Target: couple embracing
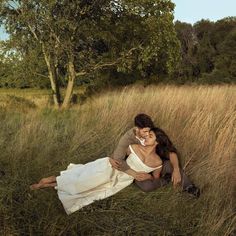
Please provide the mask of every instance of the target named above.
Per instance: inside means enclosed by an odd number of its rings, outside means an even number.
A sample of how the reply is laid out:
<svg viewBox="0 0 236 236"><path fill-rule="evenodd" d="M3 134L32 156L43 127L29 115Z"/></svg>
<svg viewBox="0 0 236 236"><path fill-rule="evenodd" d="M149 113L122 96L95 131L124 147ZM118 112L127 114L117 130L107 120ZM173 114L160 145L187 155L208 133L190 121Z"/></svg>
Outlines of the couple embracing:
<svg viewBox="0 0 236 236"><path fill-rule="evenodd" d="M48 187L52 187L56 189L59 197L67 214L70 214L95 201L106 198L115 194L134 182L141 190L146 192L153 191L160 187L172 182L174 186L181 185L182 190L187 192L198 198L201 192L190 180L181 169L178 158L177 151L173 144L167 135L162 129L155 127L150 116L143 114L138 114L134 119L134 127L126 132L121 138L116 148L111 157L100 158L94 161L83 164L69 164L66 170L60 172L60 176L51 176L46 178L42 178L39 182L30 186L32 190Z"/></svg>

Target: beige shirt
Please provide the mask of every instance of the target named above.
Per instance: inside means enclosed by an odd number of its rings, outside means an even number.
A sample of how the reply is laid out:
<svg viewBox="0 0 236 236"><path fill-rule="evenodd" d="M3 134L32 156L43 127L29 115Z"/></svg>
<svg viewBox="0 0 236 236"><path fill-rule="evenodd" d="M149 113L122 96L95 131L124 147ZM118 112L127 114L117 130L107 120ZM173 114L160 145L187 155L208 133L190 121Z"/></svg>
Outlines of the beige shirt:
<svg viewBox="0 0 236 236"><path fill-rule="evenodd" d="M126 162L125 160L127 151L129 145L134 144L140 144L140 140L136 137L135 133L135 129L133 128L129 130L121 137L121 138L115 150L111 156L113 159L122 161L122 163L121 170L124 171L128 170L130 168Z"/></svg>

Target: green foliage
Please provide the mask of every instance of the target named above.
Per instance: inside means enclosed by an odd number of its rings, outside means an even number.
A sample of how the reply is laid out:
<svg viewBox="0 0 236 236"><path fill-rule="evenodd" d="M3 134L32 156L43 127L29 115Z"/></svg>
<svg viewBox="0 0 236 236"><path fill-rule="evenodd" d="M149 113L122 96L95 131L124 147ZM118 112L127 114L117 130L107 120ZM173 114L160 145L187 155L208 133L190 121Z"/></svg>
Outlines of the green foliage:
<svg viewBox="0 0 236 236"><path fill-rule="evenodd" d="M142 80L144 84L161 82L170 83L214 83L223 82L230 83L235 82L235 55L231 52L235 51L234 39L232 35L235 30L236 24L235 17L228 17L214 23L208 20L201 20L193 25L177 21L173 25L173 16L174 4L170 1L158 0L118 1L98 0L93 3L89 1L68 1L16 1L13 6L3 4L11 1L2 1L0 20L4 23L11 38L6 42L1 42L0 63L0 87L17 87L24 88L29 87L48 88L52 85L48 79L49 69L46 64L42 46L46 50L51 66L55 67L60 86L66 87L68 80L68 60L73 57L75 69L77 76L75 83L76 86L84 85L98 89L109 86L122 86Z"/></svg>
<svg viewBox="0 0 236 236"><path fill-rule="evenodd" d="M216 56L215 63L215 67L210 76L212 78L216 77L217 78L221 78L225 80L227 82L236 82L236 28L228 34L223 42L218 45L219 55Z"/></svg>
<svg viewBox="0 0 236 236"><path fill-rule="evenodd" d="M236 57L235 53L236 49L234 34L236 27L236 17L228 17L214 23L207 20L201 20L193 25L179 22L177 21L175 25L178 37L181 43L182 53L181 60L179 68L176 72L176 76L181 78L182 81L184 77L189 81L194 81L202 83L234 83L236 78L234 73Z"/></svg>
<svg viewBox="0 0 236 236"><path fill-rule="evenodd" d="M85 72L88 77L109 68L115 73L136 74L140 76L149 76L156 73L168 75L173 73L174 69L179 57L179 43L176 36L173 25L173 16L174 4L170 1L157 0L153 1L116 1L100 0L93 3L89 1L40 1L16 1L12 6L9 1L3 1L1 8L1 18L11 36L12 47L16 50L22 51L21 58L26 63L31 63L33 68L38 68L41 72L36 74L45 75L45 69L35 65L35 60L28 60L29 54L40 55L40 49L42 54L42 47L60 75L60 83L64 86L67 76L67 68L68 58L74 57L75 68L76 72ZM36 53L35 49L39 49Z"/></svg>
<svg viewBox="0 0 236 236"><path fill-rule="evenodd" d="M46 67L42 55L37 47L35 48L28 48L27 52L23 53L17 50L11 49L11 41L7 41L5 42L1 42L0 47L0 87L15 88L27 88L31 87L40 88L49 88L50 86L49 80L48 80Z"/></svg>

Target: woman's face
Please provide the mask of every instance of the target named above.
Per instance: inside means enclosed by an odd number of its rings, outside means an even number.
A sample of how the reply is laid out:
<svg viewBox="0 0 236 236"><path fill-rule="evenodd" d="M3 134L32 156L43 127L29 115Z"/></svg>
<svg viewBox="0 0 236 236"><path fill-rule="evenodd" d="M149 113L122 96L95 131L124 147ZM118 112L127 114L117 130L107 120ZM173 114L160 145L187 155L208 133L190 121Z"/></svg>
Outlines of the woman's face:
<svg viewBox="0 0 236 236"><path fill-rule="evenodd" d="M156 137L155 133L152 131L150 131L148 136L145 137L145 146L151 146L155 144L157 144Z"/></svg>

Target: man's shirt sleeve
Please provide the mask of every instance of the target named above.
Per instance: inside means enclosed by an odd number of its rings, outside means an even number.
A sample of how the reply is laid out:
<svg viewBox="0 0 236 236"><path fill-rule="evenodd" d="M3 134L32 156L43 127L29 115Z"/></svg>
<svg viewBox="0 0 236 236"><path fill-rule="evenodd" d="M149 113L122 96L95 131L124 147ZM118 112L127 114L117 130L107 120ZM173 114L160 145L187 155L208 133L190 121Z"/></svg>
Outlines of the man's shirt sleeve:
<svg viewBox="0 0 236 236"><path fill-rule="evenodd" d="M127 152L128 147L130 143L129 138L128 132L124 134L119 141L119 142L115 150L112 155L112 158L116 160L118 160L122 162L122 166L121 167L122 171L126 171L126 170L130 169L130 168L126 162L125 160Z"/></svg>

